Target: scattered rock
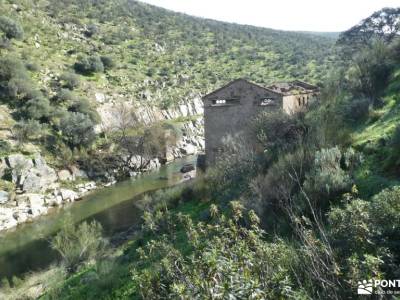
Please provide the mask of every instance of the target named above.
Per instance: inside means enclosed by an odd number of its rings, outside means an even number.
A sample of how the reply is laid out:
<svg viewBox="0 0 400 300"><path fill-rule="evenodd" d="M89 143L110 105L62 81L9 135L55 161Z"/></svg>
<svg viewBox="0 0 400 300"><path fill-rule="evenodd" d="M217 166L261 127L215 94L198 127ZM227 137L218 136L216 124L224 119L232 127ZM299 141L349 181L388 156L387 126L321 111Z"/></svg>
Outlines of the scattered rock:
<svg viewBox="0 0 400 300"><path fill-rule="evenodd" d="M69 170L63 169L65 170L61 170L57 172L58 179L61 181L71 181L73 180L73 176Z"/></svg>
<svg viewBox="0 0 400 300"><path fill-rule="evenodd" d="M192 155L196 153L197 151L196 147L194 145L190 144L184 144L180 149L180 151L184 154L188 155Z"/></svg>
<svg viewBox="0 0 400 300"><path fill-rule="evenodd" d="M185 164L180 170L181 173L187 173L193 170L195 170L195 168L193 164Z"/></svg>
<svg viewBox="0 0 400 300"><path fill-rule="evenodd" d="M79 198L77 193L71 190L65 189L60 189L60 194L63 200L63 201L68 202L72 202L78 199Z"/></svg>
<svg viewBox="0 0 400 300"><path fill-rule="evenodd" d="M4 204L8 202L9 200L9 193L5 191L0 191L0 204Z"/></svg>

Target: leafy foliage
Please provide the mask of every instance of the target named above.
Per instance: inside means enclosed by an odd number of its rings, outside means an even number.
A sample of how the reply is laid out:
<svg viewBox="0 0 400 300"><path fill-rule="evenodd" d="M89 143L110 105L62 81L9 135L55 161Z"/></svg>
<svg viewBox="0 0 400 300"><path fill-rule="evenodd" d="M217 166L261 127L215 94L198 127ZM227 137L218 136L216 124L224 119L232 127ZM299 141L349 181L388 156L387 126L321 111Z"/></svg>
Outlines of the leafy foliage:
<svg viewBox="0 0 400 300"><path fill-rule="evenodd" d="M86 147L91 145L94 141L96 137L93 127L94 126L93 122L88 115L78 112L72 112L67 114L61 119L60 126L61 131L62 129L63 138L67 144L72 147Z"/></svg>
<svg viewBox="0 0 400 300"><path fill-rule="evenodd" d="M5 38L10 39L20 39L24 36L24 31L21 25L17 22L16 21L5 16L0 16L0 32Z"/></svg>
<svg viewBox="0 0 400 300"><path fill-rule="evenodd" d="M75 70L80 73L87 75L89 75L93 73L103 72L104 71L104 67L103 63L101 59L98 55L93 55L89 56L80 56L74 66Z"/></svg>
<svg viewBox="0 0 400 300"><path fill-rule="evenodd" d="M104 253L104 249L106 242L102 236L102 228L100 224L95 221L90 223L84 222L76 227L71 223L66 223L64 227L53 239L51 243L52 247L63 257L63 263L68 271L71 272L75 271L82 263L88 263L91 259L100 258Z"/></svg>
<svg viewBox="0 0 400 300"><path fill-rule="evenodd" d="M352 48L354 52L364 47L370 45L374 40L379 39L389 43L400 35L400 8L384 8L376 12L356 25L341 34L338 40L338 44Z"/></svg>
<svg viewBox="0 0 400 300"><path fill-rule="evenodd" d="M291 269L295 267L298 258L293 249L281 240L271 243L264 243L263 232L258 226L259 219L251 210L246 218L251 222L252 227L248 229L239 225L239 221L244 218L242 208L238 202L231 202L233 214L232 220L219 215L217 206L212 206L210 212L215 222L207 226L202 223L194 224L188 216L179 215L176 220L183 224L190 245L193 249L192 255L185 258L179 250L174 247L172 242L168 240L166 236L158 240L153 240L143 249L138 249L142 264L156 262L151 271L141 272L133 270L133 279L143 299L188 298L196 298L223 299L235 297L254 299L289 297L294 297L302 295L301 291L296 288L294 277L288 277ZM164 257L161 263L157 263L159 256Z"/></svg>

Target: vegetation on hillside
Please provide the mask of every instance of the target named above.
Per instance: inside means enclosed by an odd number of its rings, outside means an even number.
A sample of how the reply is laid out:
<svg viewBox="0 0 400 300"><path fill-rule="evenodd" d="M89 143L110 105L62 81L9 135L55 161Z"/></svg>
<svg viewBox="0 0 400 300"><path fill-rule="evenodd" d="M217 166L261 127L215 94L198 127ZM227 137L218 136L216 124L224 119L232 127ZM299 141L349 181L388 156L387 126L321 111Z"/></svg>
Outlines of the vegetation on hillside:
<svg viewBox="0 0 400 300"><path fill-rule="evenodd" d="M400 128L399 124L400 94L400 43L398 37L389 40L374 37L354 53L351 60L340 61L335 71L326 79L319 102L311 106L308 112L288 116L279 111L261 114L255 121L251 135L227 138L223 154L216 165L197 181L146 196L138 205L144 206L143 228L133 239L101 261L91 263L81 262L77 272L47 289L44 299L55 297L67 299L227 299L235 298L262 299L294 298L299 299L353 299L359 280L381 278L397 278L399 273L400 252L398 238L400 231Z"/></svg>
<svg viewBox="0 0 400 300"><path fill-rule="evenodd" d="M13 117L17 123L11 130L13 138L19 144L8 151L31 151L32 147L23 147L33 143L53 165L65 167L66 163L78 165L89 173L104 174L110 169L119 169L122 177L130 166L125 145L114 147L121 134L99 134L101 120L96 110L102 104L96 101L97 93L105 95L101 102L108 101L113 103L126 102L136 107L148 105L170 108L205 93L237 77L245 77L261 83L297 78L319 83L334 62L333 38L304 33L285 32L248 26L242 26L187 16L131 0L99 0L46 1L19 0L15 1L3 1L0 5L0 102L13 110ZM129 130L130 140L138 140L146 128L137 129L144 124L135 124L136 130ZM158 155L165 145L153 151L153 155ZM140 149L133 154L131 146L128 155L140 155ZM93 158L88 165L87 156ZM143 166L149 163L147 158Z"/></svg>

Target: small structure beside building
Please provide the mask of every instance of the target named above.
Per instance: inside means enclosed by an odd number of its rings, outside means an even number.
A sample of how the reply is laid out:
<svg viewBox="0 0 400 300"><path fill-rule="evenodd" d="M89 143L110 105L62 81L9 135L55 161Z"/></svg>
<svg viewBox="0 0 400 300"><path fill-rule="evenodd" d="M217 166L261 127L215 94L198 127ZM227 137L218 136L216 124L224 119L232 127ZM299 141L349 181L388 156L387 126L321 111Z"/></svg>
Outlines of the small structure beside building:
<svg viewBox="0 0 400 300"><path fill-rule="evenodd" d="M316 100L319 94L319 87L298 80L286 83L277 83L267 87L261 86L243 79L237 79L203 97L204 109L204 120L205 138L206 166L213 165L222 148L223 138L229 135L233 136L245 130L251 123L259 113L265 110L274 110L283 109L287 114L292 114L306 109L309 103Z"/></svg>

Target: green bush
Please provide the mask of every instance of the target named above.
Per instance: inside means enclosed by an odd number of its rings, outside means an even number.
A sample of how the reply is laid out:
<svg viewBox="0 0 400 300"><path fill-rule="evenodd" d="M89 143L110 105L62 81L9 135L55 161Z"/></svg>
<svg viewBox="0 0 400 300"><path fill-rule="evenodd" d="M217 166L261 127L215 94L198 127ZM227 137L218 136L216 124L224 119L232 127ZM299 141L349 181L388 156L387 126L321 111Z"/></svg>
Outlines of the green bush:
<svg viewBox="0 0 400 300"><path fill-rule="evenodd" d="M52 248L60 254L62 258L62 263L66 266L67 271L72 272L76 271L79 266L101 257L104 255L107 243L102 234L102 227L97 221L93 221L90 223L84 222L79 225L75 226L71 223L67 223L61 231L52 239L51 244Z"/></svg>
<svg viewBox="0 0 400 300"><path fill-rule="evenodd" d="M85 75L89 75L94 73L103 72L104 70L104 66L99 56L97 55L92 55L90 56L80 56L74 66L75 70L80 73Z"/></svg>
<svg viewBox="0 0 400 300"><path fill-rule="evenodd" d="M11 151L12 147L10 143L8 141L4 140L0 140L0 154L7 154Z"/></svg>
<svg viewBox="0 0 400 300"><path fill-rule="evenodd" d="M31 98L36 94L39 94L35 90L32 85L25 66L19 59L9 56L5 57L0 57L0 98L5 100L14 106L19 104L13 100L18 100L22 99Z"/></svg>
<svg viewBox="0 0 400 300"><path fill-rule="evenodd" d="M344 119L351 123L355 123L366 120L369 114L369 109L371 102L371 101L365 98L361 98L359 99L353 99L344 105L343 111Z"/></svg>
<svg viewBox="0 0 400 300"><path fill-rule="evenodd" d="M40 120L49 117L51 110L50 103L48 99L44 97L39 97L28 100L23 109L23 117L27 119L31 119Z"/></svg>
<svg viewBox="0 0 400 300"><path fill-rule="evenodd" d="M188 216L180 215L175 218L164 216L165 221L174 229L178 226L184 226L185 238L193 252L191 256L185 256L182 250L176 247L174 235L168 236L164 235L157 239L150 240L146 246L138 249L139 256L132 272L134 285L142 299L191 299L195 298L206 299L276 299L292 297L300 297L304 292L296 283L295 275L293 271L298 264L298 255L288 244L281 240L276 240L269 243L264 240L263 232L258 227L258 218L253 212L245 213L239 203L231 202L232 218L226 218L221 216L216 206L212 205L210 209L210 215L213 219L212 223L205 226L201 223L195 224ZM239 225L244 219L248 220L252 228L246 228ZM151 265L151 270L142 268L147 265Z"/></svg>
<svg viewBox="0 0 400 300"><path fill-rule="evenodd" d="M287 114L281 110L269 111L263 112L256 118L254 131L256 135L255 139L259 142L264 149L274 155L278 152L288 150L297 145L304 137L306 133L306 127L303 121L302 114L290 115Z"/></svg>
<svg viewBox="0 0 400 300"><path fill-rule="evenodd" d="M91 145L95 141L96 137L94 130L94 124L90 117L85 114L78 112L70 112L65 115L60 121L60 128L62 132L62 137L65 142L72 148L77 147L87 147Z"/></svg>
<svg viewBox="0 0 400 300"><path fill-rule="evenodd" d="M349 190L352 184L352 179L350 175L349 169L353 167L356 160L354 151L350 149L344 154L338 147L333 147L335 148L323 149L316 152L313 165L311 171L306 176L304 187L305 191L314 199L320 201L320 205L326 205L329 200Z"/></svg>
<svg viewBox="0 0 400 300"><path fill-rule="evenodd" d="M16 123L13 128L13 134L14 136L20 143L36 139L40 137L45 133L44 131L45 127L36 120L28 119L30 120L22 120Z"/></svg>
<svg viewBox="0 0 400 300"><path fill-rule="evenodd" d="M87 37L92 37L98 33L99 32L99 28L94 24L91 24L87 25L86 29L85 34Z"/></svg>
<svg viewBox="0 0 400 300"><path fill-rule="evenodd" d="M105 70L107 70L111 69L115 67L115 63L112 57L110 56L101 56L100 58L103 64Z"/></svg>
<svg viewBox="0 0 400 300"><path fill-rule="evenodd" d="M77 101L75 94L70 90L68 89L61 89L57 94L55 98L57 102L62 103L67 103Z"/></svg>
<svg viewBox="0 0 400 300"><path fill-rule="evenodd" d="M62 87L67 88L71 90L75 89L75 88L79 87L80 83L80 79L78 75L75 74L70 72L65 72L67 73L63 73L60 77Z"/></svg>
<svg viewBox="0 0 400 300"><path fill-rule="evenodd" d="M22 26L17 22L5 16L0 16L0 31L2 31L4 35L7 39L22 39L24 32Z"/></svg>
<svg viewBox="0 0 400 300"><path fill-rule="evenodd" d="M68 110L73 112L77 112L88 115L91 120L94 124L98 124L101 120L99 115L95 109L92 106L87 98L78 98L80 99L76 99L69 107Z"/></svg>

